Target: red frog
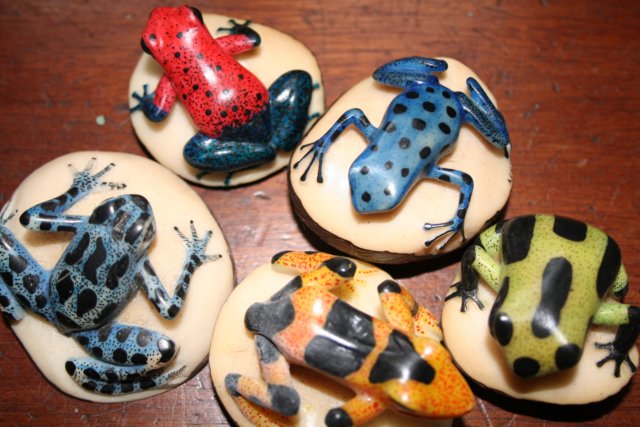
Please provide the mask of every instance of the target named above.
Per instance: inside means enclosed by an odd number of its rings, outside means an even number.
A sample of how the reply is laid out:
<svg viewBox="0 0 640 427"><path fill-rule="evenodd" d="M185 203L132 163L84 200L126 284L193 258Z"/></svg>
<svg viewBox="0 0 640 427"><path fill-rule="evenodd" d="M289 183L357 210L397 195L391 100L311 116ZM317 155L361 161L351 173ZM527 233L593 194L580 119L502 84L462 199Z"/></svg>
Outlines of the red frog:
<svg viewBox="0 0 640 427"><path fill-rule="evenodd" d="M213 37L204 24L201 12L193 6L163 7L154 9L142 34L141 44L144 51L152 56L162 67L164 72L154 92L148 94L146 84L141 95L135 92L131 96L140 102L131 111L141 110L150 121L159 122L168 117L177 97L183 104L200 131L188 141L184 148L184 157L189 164L206 172L233 171L265 163L273 159L277 150L291 151L301 139L308 120L308 110L313 88L310 75L306 71L294 70L281 75L267 90L258 78L236 61L234 55L256 48L261 42L260 35L248 26L250 21L240 24L230 19L231 27L218 29L230 34L217 38Z"/></svg>

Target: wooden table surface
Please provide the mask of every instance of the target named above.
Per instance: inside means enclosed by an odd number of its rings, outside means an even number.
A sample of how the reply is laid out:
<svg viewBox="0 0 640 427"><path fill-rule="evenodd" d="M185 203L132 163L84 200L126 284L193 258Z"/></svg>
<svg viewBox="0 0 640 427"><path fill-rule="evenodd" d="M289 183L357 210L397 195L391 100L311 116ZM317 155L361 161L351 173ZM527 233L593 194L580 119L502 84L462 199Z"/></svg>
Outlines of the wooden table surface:
<svg viewBox="0 0 640 427"><path fill-rule="evenodd" d="M635 1L457 1L267 1L220 0L195 5L204 11L251 19L294 35L315 53L323 73L327 105L384 62L407 55L448 56L459 59L476 71L496 95L512 138L513 188L506 216L543 212L566 215L595 224L615 237L621 247L632 287L626 301L640 304L640 189L640 55L640 3ZM174 1L2 1L0 8L0 203L4 203L23 179L38 166L62 154L85 149L120 151L145 155L132 130L128 109L128 78L141 52L138 39L151 9L160 4L179 4ZM6 324L0 325L0 423L4 425L51 424L147 425L228 424L212 390L208 366L184 385L151 399L129 403L93 404L65 396L43 378ZM195 188L214 213L225 232L234 257L238 280L242 280L252 269L268 261L273 253L285 249L329 249L298 226L288 200L286 174L281 172L258 183L230 190ZM560 408L510 401L475 387L478 397L476 409L455 423L459 425L531 425L576 422L592 425L638 425L640 382L636 377L620 394L599 404L582 407ZM458 266L459 255L443 260L387 269L415 292L420 300L439 314L443 297ZM103 126L95 122L98 115L107 119Z"/></svg>

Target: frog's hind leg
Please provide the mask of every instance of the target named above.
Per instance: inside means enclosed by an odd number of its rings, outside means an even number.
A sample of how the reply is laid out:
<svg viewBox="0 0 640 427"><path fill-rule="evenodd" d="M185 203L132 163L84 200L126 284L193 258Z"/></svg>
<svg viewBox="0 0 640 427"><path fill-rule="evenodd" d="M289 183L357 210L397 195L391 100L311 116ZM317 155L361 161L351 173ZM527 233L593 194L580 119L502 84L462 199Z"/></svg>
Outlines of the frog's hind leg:
<svg viewBox="0 0 640 427"><path fill-rule="evenodd" d="M174 342L169 338L156 332L139 327L120 324L108 324L97 330L76 332L70 335L94 357L70 359L65 364L66 370L73 380L87 390L104 394L123 394L155 388L163 388L185 367L180 367L164 373L164 367L173 361L178 350Z"/></svg>
<svg viewBox="0 0 640 427"><path fill-rule="evenodd" d="M289 364L274 344L262 335L256 335L255 340L263 381L250 378L236 373L228 374L225 379L226 388L235 401L245 417L252 421L262 417L260 412L252 403L285 416L292 416L298 413L300 405L300 398L298 393L291 385L291 378Z"/></svg>
<svg viewBox="0 0 640 427"><path fill-rule="evenodd" d="M258 141L256 142L238 139L222 139L210 137L200 131L186 143L183 152L184 158L190 165L206 173L213 172L231 172L266 163L273 160L276 155L276 150L269 144Z"/></svg>
<svg viewBox="0 0 640 427"><path fill-rule="evenodd" d="M20 320L25 316L25 307L43 316L51 322L55 322L55 316L49 304L49 275L29 253L10 230L3 225L0 225L0 310L8 317L13 320Z"/></svg>
<svg viewBox="0 0 640 427"><path fill-rule="evenodd" d="M313 87L311 77L306 71L294 70L286 73L279 77L268 89L270 102L272 133L271 145L282 151L291 151L302 139L309 117L308 113Z"/></svg>
<svg viewBox="0 0 640 427"><path fill-rule="evenodd" d="M429 178L451 183L460 187L460 196L456 214L448 221L441 223L425 223L424 228L426 231L438 228L445 228L442 232L438 234L430 240L425 241L425 246L429 246L447 234L450 235L436 248L439 250L443 249L446 245L456 234L460 233L463 240L465 240L464 231L464 222L469 205L474 185L472 177L465 172L438 167L434 167L425 175Z"/></svg>

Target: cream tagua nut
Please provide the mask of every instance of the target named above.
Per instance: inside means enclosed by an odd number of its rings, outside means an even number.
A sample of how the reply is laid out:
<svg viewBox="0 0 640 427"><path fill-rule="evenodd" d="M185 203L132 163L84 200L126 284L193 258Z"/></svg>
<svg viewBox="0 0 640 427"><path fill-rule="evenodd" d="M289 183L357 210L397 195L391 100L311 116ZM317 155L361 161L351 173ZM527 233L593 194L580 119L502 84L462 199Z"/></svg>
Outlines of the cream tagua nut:
<svg viewBox="0 0 640 427"><path fill-rule="evenodd" d="M159 123L148 119L143 112L141 99L144 85L146 94L154 92L164 72L162 66L150 55L143 53L132 74L129 85L129 105L132 110L131 119L133 127L140 141L157 161L185 179L209 187L233 186L254 182L284 168L288 163L292 151L277 148L275 159L264 162L260 159L255 166L219 172L206 171L187 162L184 149L193 137L200 134L191 114L199 114L208 120L217 116L221 123L230 120L236 125L246 117L235 118L231 115L242 113L235 106L228 111L218 111L208 104L220 88L220 102L229 102L226 93L242 96L246 91L216 87L208 90L192 76L200 67L185 67L185 76L182 86L188 86L193 93L178 96L170 112ZM231 62L236 60L268 88L282 76L294 70L306 72L311 78L308 89L311 97L308 109L304 114L307 118L307 130L324 111L324 92L319 67L313 54L301 43L289 35L260 24L215 14L203 14L204 23L213 37L217 39L233 33L236 38L249 31L257 33L261 39L259 45L240 53L235 52ZM242 142L222 151L227 152L241 146L245 148L267 143L251 141L253 135L263 130L242 131L226 129L226 139ZM200 80L213 78L214 85L229 78L223 65L218 64L217 68L207 62L212 68L204 73ZM183 50L192 49L183 43L181 51L164 52L170 60L181 61L189 54ZM197 110L189 113L186 107L187 97L197 95L203 97L203 102L198 102L190 108ZM249 78L244 75L239 82L227 82L232 88L244 84ZM233 156L235 161L241 157L250 157L243 148L238 148L238 154ZM184 15L194 8L175 8L176 13ZM148 28L142 36L155 39L158 35L145 33L153 30ZM149 52L155 48L147 42L143 43ZM265 96L260 89L256 96L264 101ZM171 13L168 8L159 8L159 13ZM181 42L190 39L186 36L179 38ZM256 112L245 110L248 116ZM250 43L252 39L248 38L242 43ZM225 45L225 49L237 49ZM207 73L217 75L207 77Z"/></svg>
<svg viewBox="0 0 640 427"><path fill-rule="evenodd" d="M99 402L129 401L155 395L186 381L206 362L210 339L219 310L235 283L230 252L221 229L205 204L187 184L169 171L151 160L124 153L88 151L69 154L51 161L30 174L17 189L2 211L2 230L3 248L15 262L11 271L3 273L2 280L13 280L12 288L22 307L31 305L28 310L3 305L3 310L18 320L10 322L15 334L45 377L63 392L80 399Z"/></svg>
<svg viewBox="0 0 640 427"><path fill-rule="evenodd" d="M408 58L385 65L375 72L391 68L391 72L365 79L341 96L308 134L292 156L290 168L290 192L294 207L302 222L321 238L340 250L364 260L380 263L404 263L448 253L463 244L462 234L469 241L504 208L511 190L511 166L508 154L510 146L501 149L486 140L509 142L503 122L495 127L503 130L498 139L493 137L491 131L480 132L459 117L465 114L447 104L455 104L454 98L465 99L466 103L486 106L495 102L493 97L469 68L454 59ZM404 91L390 86L396 84L394 71L412 61L439 70L424 79L417 90L407 84ZM405 199L388 211L381 202L382 210L362 211L378 199L397 199L397 189L409 179L417 183L407 191ZM391 120L411 113L413 107L426 116L407 121L408 130L403 130ZM428 178L419 158L430 161L437 148L442 153ZM461 231L442 234L451 220L465 215ZM360 180L373 176L386 178L363 190L353 188ZM325 154L311 152L310 144L321 139L325 133L325 146L330 145ZM424 141L425 148L415 148L418 140L402 136L430 132ZM454 126L460 128L456 143L440 137L454 133ZM498 112L494 112L487 122L503 120ZM373 157L385 151L396 159ZM378 129L378 134L370 134L368 142L364 134L373 132L371 124ZM415 159L406 157L411 150L421 150L413 152ZM467 84L469 77L474 79L475 85ZM414 168L398 163L417 164ZM386 113L389 121L381 123ZM470 176L473 182L472 189L468 184ZM476 93L484 92L478 101ZM448 103L438 104L444 97Z"/></svg>
<svg viewBox="0 0 640 427"><path fill-rule="evenodd" d="M411 358L412 351L407 348L400 352L371 350L367 345L372 340L392 347L405 339L399 336L386 342L385 326L374 326L375 338L367 334L367 315L380 319L389 319L389 310L394 310L400 301L392 299L397 305L387 305L387 310L382 309L381 301L386 291L379 291L379 285L399 290L398 284L385 272L370 264L320 253L288 253L274 256L275 263L260 266L246 277L234 290L221 311L211 344L210 367L216 393L233 420L240 425L288 425L293 426L324 425L326 418L341 412L341 406L350 400L349 415L357 423L360 416L369 419L367 426L443 426L451 424L451 419L421 418L403 415L397 410L402 406L389 407L386 398L401 390L407 405L415 398L435 417L444 408L455 406L464 413L474 405L473 396L445 350L440 346L437 326L420 329L423 338L438 348L431 352L421 352L422 357L443 356L443 365L433 364L438 380L431 383L432 391L418 399L418 380L413 379L420 362ZM247 392L254 400L266 399L259 384L273 383L289 396L291 387L299 398L294 415L284 416L270 409L264 409L235 394ZM380 361L390 354L410 379L400 380L405 386L400 386L391 378L379 384L374 378L378 373L376 359ZM337 378L350 363L343 365L352 348L361 349L352 353L356 357L367 355L365 364L353 376ZM355 263L355 270L339 276L353 278L329 291L322 283L333 287L332 274L350 263ZM303 270L322 257L329 260L324 267L297 276L295 271L282 267L297 268L295 259L305 258L297 264ZM316 344L332 341L334 327L336 336L343 337L330 356L324 354ZM384 399L378 394L370 394L376 398L366 399L369 388L381 385L388 395ZM330 309L321 301L334 301L323 327L320 313ZM279 315L281 307L294 308L295 316ZM291 382L288 381L288 365L283 372L282 355L291 365ZM367 375L371 384L355 384L368 371ZM354 392L345 386L360 390L358 403L353 402ZM284 398L271 401L274 406L289 400ZM443 394L437 382L446 385L448 391ZM413 360L410 368L399 359ZM394 369L390 366L383 373L388 377ZM340 323L330 321L328 317L344 319ZM419 308L420 316L433 316ZM248 329L255 326L259 331L254 334ZM261 371L259 360L267 364ZM362 311L365 315L355 314L354 309ZM279 351L267 350L275 345ZM349 336L355 342L345 343ZM425 410L416 408L414 414ZM302 350L305 360L299 359ZM349 333L351 326L358 329ZM404 298L395 292L394 297Z"/></svg>

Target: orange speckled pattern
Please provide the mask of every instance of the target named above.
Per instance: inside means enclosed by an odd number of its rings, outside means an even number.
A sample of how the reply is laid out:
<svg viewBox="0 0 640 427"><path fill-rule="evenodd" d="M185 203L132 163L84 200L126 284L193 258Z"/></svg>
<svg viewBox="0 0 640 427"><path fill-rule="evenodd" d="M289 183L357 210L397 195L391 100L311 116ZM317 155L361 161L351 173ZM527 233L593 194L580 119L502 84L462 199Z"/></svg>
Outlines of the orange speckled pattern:
<svg viewBox="0 0 640 427"><path fill-rule="evenodd" d="M460 416L472 409L475 401L471 390L453 363L450 355L439 341L440 332L435 316L426 309L418 305L410 293L393 281L388 280L378 288L382 306L389 321L374 318L350 306L331 292L351 282L356 270L350 270L346 276L335 271L333 266L349 264L349 259L340 258L338 263L326 262L337 257L321 253L286 252L274 256L273 264L302 273L297 277L300 287L278 298L279 307L287 307L285 323L279 315L275 324L251 327L272 342L288 362L311 368L351 388L357 394L340 408L331 409L330 414L338 412L356 425L367 422L387 410L424 418L451 418ZM255 387L256 380L238 381L238 392L256 402L263 402L264 388ZM235 398L242 401L241 411L256 425L273 425L273 418L265 419L263 412L245 413L252 406L245 399ZM279 370L274 367L273 379L280 384L288 383ZM273 374L265 368L262 373L266 380ZM273 301L262 307L273 307Z"/></svg>
<svg viewBox="0 0 640 427"><path fill-rule="evenodd" d="M278 254L274 256L273 267L281 268L285 271L290 271L298 273L298 274L311 271L318 268L322 263L334 257L335 256L320 252L309 253L303 252L294 252L290 251Z"/></svg>
<svg viewBox="0 0 640 427"><path fill-rule="evenodd" d="M254 425L260 427L283 427L289 425L289 418L285 416L276 413L268 409L253 404L244 398L242 397L233 397L234 401L244 416Z"/></svg>

